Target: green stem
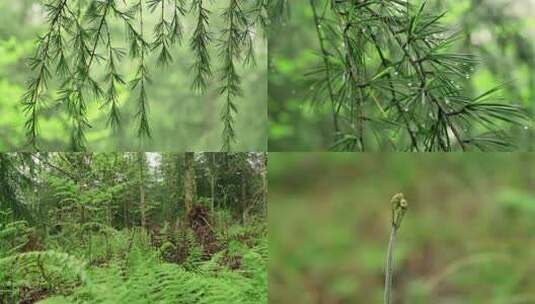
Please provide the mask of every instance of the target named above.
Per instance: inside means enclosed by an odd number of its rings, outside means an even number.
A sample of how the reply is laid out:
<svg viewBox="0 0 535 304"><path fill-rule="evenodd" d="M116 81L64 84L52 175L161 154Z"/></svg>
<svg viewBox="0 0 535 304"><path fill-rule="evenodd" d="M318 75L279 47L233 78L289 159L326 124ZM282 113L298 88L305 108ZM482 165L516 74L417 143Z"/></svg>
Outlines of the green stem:
<svg viewBox="0 0 535 304"><path fill-rule="evenodd" d="M393 279L393 275L394 261L393 254L396 238L397 233L397 229L393 226L392 228L388 245L387 256L385 268L385 281L384 304L390 304L391 302L392 285Z"/></svg>
<svg viewBox="0 0 535 304"><path fill-rule="evenodd" d="M391 304L392 294L393 273L394 269L394 255L395 243L397 235L397 232L400 227L403 218L408 208L408 204L404 197L403 193L398 193L392 197L391 201L392 215L392 228L388 245L386 261L385 266L385 281L384 300L384 304Z"/></svg>

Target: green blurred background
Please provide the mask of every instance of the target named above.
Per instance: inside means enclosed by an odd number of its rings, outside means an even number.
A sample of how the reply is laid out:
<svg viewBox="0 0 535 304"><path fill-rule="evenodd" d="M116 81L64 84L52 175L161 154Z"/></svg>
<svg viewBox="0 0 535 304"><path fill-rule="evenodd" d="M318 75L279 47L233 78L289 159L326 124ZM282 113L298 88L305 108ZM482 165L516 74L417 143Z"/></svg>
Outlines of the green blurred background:
<svg viewBox="0 0 535 304"><path fill-rule="evenodd" d="M470 79L460 79L461 85L470 94L478 95L501 84L506 84L500 94L507 103L524 105L531 113L535 113L535 0L430 0L427 5L437 12L448 11L444 21L450 28L459 30L464 38L456 45L457 51L474 54L480 57L482 61ZM305 75L320 65L319 44L309 1L289 1L289 16L274 32L269 41L269 151L326 151L334 142L334 133L328 102L323 106L312 105L308 100L311 94L311 84ZM523 151L535 149L535 130L518 128L515 142L517 149Z"/></svg>
<svg viewBox="0 0 535 304"><path fill-rule="evenodd" d="M510 154L479 153L427 154L271 153L269 163L269 203L270 258L269 289L270 303L382 303L384 278L383 271L390 228L390 199L396 192L403 192L410 203L399 233L395 252L394 303L438 303L535 303L535 154L520 153Z"/></svg>
<svg viewBox="0 0 535 304"><path fill-rule="evenodd" d="M209 84L208 92L204 95L195 94L190 89L192 81L190 68L193 61L193 55L189 49L189 41L195 25L192 13L183 22L185 34L182 46L174 46L172 55L175 60L168 68L156 67L154 55L150 57L149 68L153 82L148 88L150 112L150 120L154 139L141 147L145 151L219 151L221 147L221 135L224 126L219 119L224 99L218 96L220 61L214 46L218 41L214 39L211 49L213 62L214 78ZM25 82L31 75L26 61L33 53L38 35L46 32L45 16L41 5L47 1L29 0L10 1L0 0L0 151L20 151L25 143L24 132L24 116L21 109L21 97L25 90ZM267 41L259 29L256 46L257 67L239 67L239 72L242 77L244 94L237 102L239 112L235 119L238 142L232 149L239 151L265 151L267 143ZM125 124L118 134L114 134L106 127L107 109L99 110L100 105L96 102L90 103L88 111L93 128L87 133L89 151L113 151L136 150L140 148L136 133L137 121L134 117L136 110L136 97L129 88L121 87L119 99ZM63 110L44 113L40 121L40 142L42 150L62 151L69 149L70 123ZM214 35L219 35L222 27L221 13L228 1L215 1L208 6L212 12L211 30ZM120 71L127 81L133 79L137 62L124 57L120 65ZM112 29L116 45L124 45L125 30L123 25L113 18ZM146 35L151 42L153 28L157 15L146 12ZM103 70L104 63L94 70ZM58 87L54 83L51 88Z"/></svg>

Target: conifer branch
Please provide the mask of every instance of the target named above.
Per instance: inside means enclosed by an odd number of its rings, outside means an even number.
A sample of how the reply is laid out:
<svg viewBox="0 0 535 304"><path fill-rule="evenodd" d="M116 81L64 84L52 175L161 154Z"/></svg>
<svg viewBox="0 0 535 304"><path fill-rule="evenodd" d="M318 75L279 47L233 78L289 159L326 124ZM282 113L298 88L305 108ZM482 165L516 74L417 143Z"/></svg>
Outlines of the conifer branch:
<svg viewBox="0 0 535 304"><path fill-rule="evenodd" d="M53 53L51 44L55 41L61 41L61 21L65 12L65 8L67 4L67 0L58 0L56 5L51 4L46 6L49 22L49 30L45 36L41 37L35 54L30 60L30 66L33 71L38 71L36 76L28 81L27 90L23 96L23 108L24 112L28 117L25 123L26 135L29 145L34 149L38 149L37 143L38 129L38 115L39 105L43 100L43 91L46 90L48 81L50 77L50 66L52 58L56 57ZM58 67L61 62L61 68L65 66L63 53L60 53ZM64 72L64 69L59 70Z"/></svg>
<svg viewBox="0 0 535 304"><path fill-rule="evenodd" d="M332 82L331 74L331 70L330 57L328 53L325 45L325 41L322 30L322 26L319 13L318 13L316 5L316 0L310 0L310 5L312 9L315 25L317 35L320 46L320 50L322 54L323 61L325 73L325 80L327 83L328 92L331 105L332 118L335 132L335 137L338 137L339 133L339 129L338 120L337 110L336 99Z"/></svg>
<svg viewBox="0 0 535 304"><path fill-rule="evenodd" d="M108 23L105 24L107 41L106 47L107 47L108 56L107 73L104 80L108 83L105 104L110 106L110 111L108 117L107 123L114 131L118 128L121 122L120 113L118 106L118 97L117 84L125 85L125 81L124 80L117 70L116 61L119 61L124 55L124 51L113 47Z"/></svg>
<svg viewBox="0 0 535 304"><path fill-rule="evenodd" d="M171 23L165 19L165 2L168 0L148 0L148 7L151 13L159 8L159 13L160 17L158 22L154 28L154 40L151 46L151 50L154 51L159 49L159 53L157 59L157 63L161 66L168 66L173 60L172 56L169 49L173 35L171 33Z"/></svg>
<svg viewBox="0 0 535 304"><path fill-rule="evenodd" d="M319 84L311 86L315 100L327 94L336 100L336 110L331 111L339 122L340 136L335 132L336 141L331 148L339 150L362 150L375 143L367 135L376 135L375 149L385 149L384 144L392 145L393 149L405 151L447 151L498 148L506 150L514 147L507 137L507 128L516 125L526 126L532 122L526 111L520 107L497 102L492 96L498 89L493 89L481 97L469 97L460 85L460 78L470 78L478 61L473 55L448 52L458 37L441 23L446 13L435 14L427 11L425 0L416 6L405 0L389 1L356 1L333 0L327 17L320 16L313 6L313 13L317 28L322 65L308 74L318 77L313 80Z"/></svg>
<svg viewBox="0 0 535 304"><path fill-rule="evenodd" d="M70 143L72 151L86 150L86 131L91 127L87 111L88 101L92 98L101 103L101 109L107 107L107 126L115 130L122 124L119 101L119 87L126 84L120 72L120 62L125 53L114 40L112 28L112 17L119 19L126 27L129 56L137 60L137 69L134 79L129 82L130 87L137 91L137 109L135 117L140 121L136 131L139 138L151 138L151 133L148 114L149 110L147 88L150 81L147 63L151 52L156 52L158 65L166 66L172 62L172 47L182 42L184 30L180 19L186 15L187 0L140 0L131 6L125 1L109 0L77 1L77 10L73 11L67 6L68 0L48 0L51 4L45 4L48 14L48 32L39 39L39 44L34 57L30 59L30 66L36 74L28 83L27 90L23 97L23 108L27 119L25 125L28 144L37 149L39 111L45 106L44 101L53 66L60 84L57 90L56 106L64 106L72 126ZM221 32L221 42L213 45L218 49L223 63L220 80L219 91L225 99L225 106L221 115L224 126L223 139L227 150L236 139L233 123L237 112L235 98L241 95L241 80L236 70L238 65L255 65L255 42L257 24L265 24L268 0L257 0L252 2L231 1L228 8L223 9L222 19L227 24ZM205 92L212 73L210 50L212 35L209 28L211 15L206 0L191 0L191 10L196 16L196 24L189 46L195 58L192 68L194 72L192 87L194 91ZM151 43L146 41L144 31L144 11L147 4L147 10L157 16ZM92 72L99 63L104 67L104 77L97 79L92 77Z"/></svg>
<svg viewBox="0 0 535 304"><path fill-rule="evenodd" d="M197 23L190 42L190 47L194 54L195 58L192 67L195 74L192 84L193 90L199 92L205 92L207 88L207 82L212 76L212 72L210 55L208 51L208 47L212 40L211 34L208 29L209 25L210 12L204 5L204 0L192 0L192 9L197 15Z"/></svg>
<svg viewBox="0 0 535 304"><path fill-rule="evenodd" d="M147 42L144 40L143 5L143 0L139 0L137 5L139 18L139 33L135 33L137 38L135 42L133 54L139 54L139 63L135 78L130 82L132 89L138 89L139 93L138 98L138 109L135 117L139 119L139 124L137 130L137 135L140 139L152 137L148 118L148 107L147 100L146 83L150 81L148 70L145 63L145 58L146 52L149 47Z"/></svg>
<svg viewBox="0 0 535 304"><path fill-rule="evenodd" d="M237 107L234 100L237 97L241 96L242 92L240 85L241 83L241 77L237 74L235 60L241 60L241 47L243 40L243 28L247 26L247 20L243 13L240 0L230 0L229 6L224 10L223 17L226 22L226 27L223 31L222 43L220 45L220 55L223 61L223 67L221 73L221 79L222 85L219 89L220 94L225 97L225 104L221 115L224 125L223 134L223 140L222 151L226 152L231 151L232 145L236 140L236 136L234 126L234 116L237 112Z"/></svg>
<svg viewBox="0 0 535 304"><path fill-rule="evenodd" d="M89 23L92 23L98 26L92 31L94 36L90 37L93 41L88 58L86 57L87 45L83 38L85 30L81 29L83 31L80 35L80 56L78 59L78 66L74 76L71 88L65 88L60 100L67 101L73 123L73 129L71 135L71 149L74 151L82 151L86 150L86 139L85 135L86 129L91 127L87 117L87 111L86 98L85 94L87 89L96 97L101 97L103 92L98 83L90 75L92 65L97 55L96 50L102 38L104 26L111 7L114 5L114 0L107 0L104 2L93 1L86 12L86 17Z"/></svg>
<svg viewBox="0 0 535 304"><path fill-rule="evenodd" d="M185 5L185 0L174 0L174 5L173 16L172 20L170 24L170 29L168 33L170 41L173 44L177 43L180 44L182 43L183 35L183 26L180 20L181 17L185 16L186 12Z"/></svg>

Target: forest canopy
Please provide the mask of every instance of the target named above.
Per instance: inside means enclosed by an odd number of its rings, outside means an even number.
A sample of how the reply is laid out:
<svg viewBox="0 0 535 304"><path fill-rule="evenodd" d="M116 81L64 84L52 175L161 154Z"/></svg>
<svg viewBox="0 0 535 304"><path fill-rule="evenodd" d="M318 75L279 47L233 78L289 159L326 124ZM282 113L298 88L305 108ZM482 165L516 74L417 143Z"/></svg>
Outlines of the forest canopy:
<svg viewBox="0 0 535 304"><path fill-rule="evenodd" d="M229 303L267 303L267 294L266 165L266 155L259 153L201 153L167 154L139 153L22 153L0 154L0 303L154 303Z"/></svg>

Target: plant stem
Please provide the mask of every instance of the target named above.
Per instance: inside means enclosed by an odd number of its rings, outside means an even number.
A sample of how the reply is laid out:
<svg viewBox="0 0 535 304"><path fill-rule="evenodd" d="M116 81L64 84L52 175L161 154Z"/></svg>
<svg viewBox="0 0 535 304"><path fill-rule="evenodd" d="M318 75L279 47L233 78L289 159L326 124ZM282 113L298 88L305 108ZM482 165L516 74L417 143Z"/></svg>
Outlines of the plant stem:
<svg viewBox="0 0 535 304"><path fill-rule="evenodd" d="M408 208L408 204L404 197L402 193L398 193L392 197L391 201L392 209L392 228L388 245L386 261L385 266L385 283L384 300L384 304L390 304L391 300L394 264L394 255L395 243L397 235L397 232L400 227L402 219Z"/></svg>
<svg viewBox="0 0 535 304"><path fill-rule="evenodd" d="M387 252L387 256L385 268L385 281L384 304L391 304L391 293L393 278L393 271L394 265L393 254L393 250L395 245L397 230L395 227L392 227L389 240Z"/></svg>

